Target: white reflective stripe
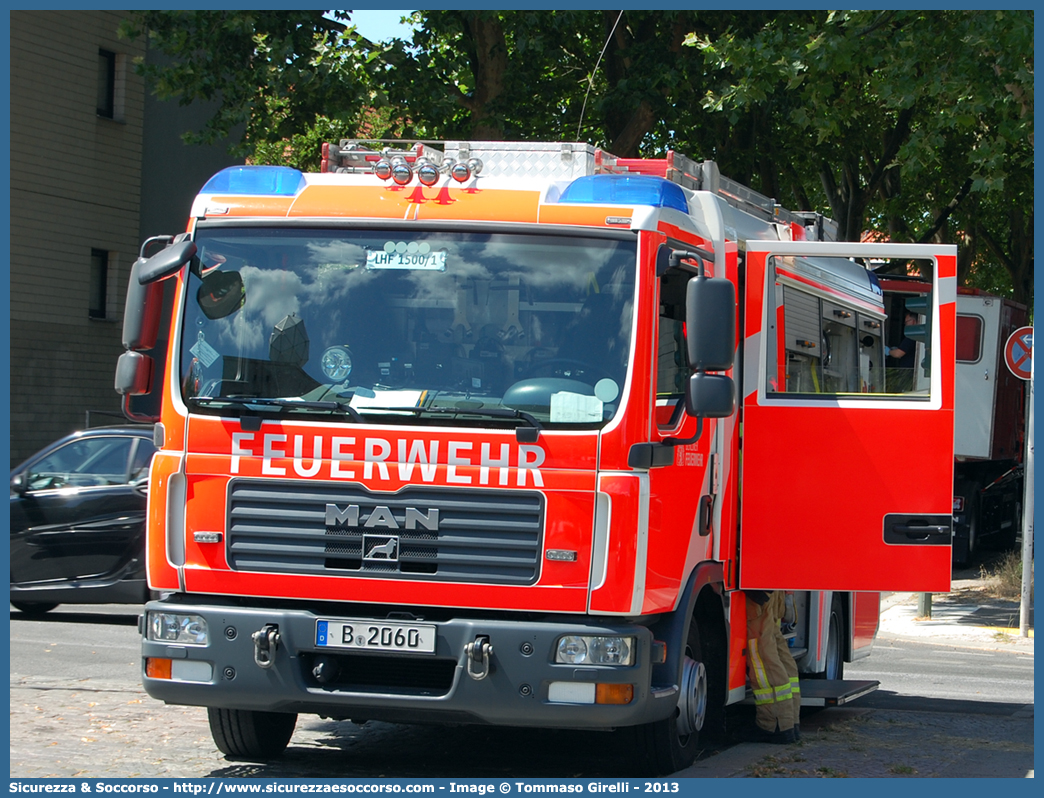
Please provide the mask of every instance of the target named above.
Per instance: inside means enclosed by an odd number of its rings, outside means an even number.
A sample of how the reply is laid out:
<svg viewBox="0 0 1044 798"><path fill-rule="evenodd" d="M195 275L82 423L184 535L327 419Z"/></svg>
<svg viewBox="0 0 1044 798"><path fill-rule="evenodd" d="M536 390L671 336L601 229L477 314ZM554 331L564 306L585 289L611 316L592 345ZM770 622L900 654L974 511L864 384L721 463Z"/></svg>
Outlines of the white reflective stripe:
<svg viewBox="0 0 1044 798"><path fill-rule="evenodd" d="M650 501L650 475L646 472L635 474L639 481L639 502L636 534L635 573L630 614L635 615L641 614L644 602L648 548L649 507Z"/></svg>
<svg viewBox="0 0 1044 798"><path fill-rule="evenodd" d="M760 653L757 639L750 639L748 642L748 657L751 663L757 687L755 691L759 688L762 690L771 690L772 688L769 682Z"/></svg>
<svg viewBox="0 0 1044 798"><path fill-rule="evenodd" d="M599 615L626 616L640 614L644 601L648 547L648 523L650 488L649 474L645 472L607 472L599 472L599 488L603 477L625 477L639 480L639 498L635 534L635 569L631 603L627 610L619 611L598 610ZM612 517L606 517L607 539L609 534L609 524ZM589 590L587 607L590 612L591 590ZM606 549L606 563L610 555L608 545Z"/></svg>
<svg viewBox="0 0 1044 798"><path fill-rule="evenodd" d="M692 213L691 217L700 235L710 239L714 253L714 277L725 277L725 231L721 209L718 202L726 202L715 194L709 191L696 191L691 196L690 201L697 206L699 212Z"/></svg>
<svg viewBox="0 0 1044 798"><path fill-rule="evenodd" d="M599 491L595 497L595 514L593 536L590 586L588 598L588 610L590 610L591 593L604 585L607 573L612 505L609 494Z"/></svg>
<svg viewBox="0 0 1044 798"><path fill-rule="evenodd" d="M183 471L179 470L168 477L165 528L166 553L168 562L177 569L180 589L184 590L185 538L185 508L187 479ZM185 457L180 460L184 469Z"/></svg>
<svg viewBox="0 0 1044 798"><path fill-rule="evenodd" d="M739 394L743 399L759 390L760 375L766 373L767 365L766 354L763 350L762 342L764 334L760 331L744 339L742 375L742 384L739 388Z"/></svg>
<svg viewBox="0 0 1044 798"><path fill-rule="evenodd" d="M860 257L934 259L939 255L956 256L957 250L955 245L912 244L898 243L825 242L807 241L780 241L751 239L747 241L747 252L765 252L783 255L803 255L825 257L841 257L845 258Z"/></svg>
<svg viewBox="0 0 1044 798"><path fill-rule="evenodd" d="M939 291L938 301L940 305L955 303L957 296L957 279L955 276L938 279L938 293Z"/></svg>

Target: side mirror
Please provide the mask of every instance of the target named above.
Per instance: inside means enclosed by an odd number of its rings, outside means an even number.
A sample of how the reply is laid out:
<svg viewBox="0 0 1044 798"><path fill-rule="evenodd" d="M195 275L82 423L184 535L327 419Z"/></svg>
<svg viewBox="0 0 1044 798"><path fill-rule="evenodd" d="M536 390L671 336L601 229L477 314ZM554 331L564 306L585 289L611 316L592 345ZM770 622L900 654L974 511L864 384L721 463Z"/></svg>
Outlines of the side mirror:
<svg viewBox="0 0 1044 798"><path fill-rule="evenodd" d="M151 387L153 370L153 361L151 357L134 351L125 351L118 359L114 386L117 393L124 396L143 395L149 393Z"/></svg>
<svg viewBox="0 0 1044 798"><path fill-rule="evenodd" d="M132 266L125 303L123 327L123 346L129 350L146 350L154 348L156 342L163 302L163 285L159 280L143 285L139 278L142 270L150 261L144 258L138 258Z"/></svg>
<svg viewBox="0 0 1044 798"><path fill-rule="evenodd" d="M146 260L140 267L138 274L138 280L141 285L146 285L173 275L183 267L197 253L197 248L194 242L189 239L172 244Z"/></svg>
<svg viewBox="0 0 1044 798"><path fill-rule="evenodd" d="M730 416L735 412L737 401L735 380L724 375L709 374L697 372L690 376L686 396L686 410L689 415L701 418L722 418Z"/></svg>
<svg viewBox="0 0 1044 798"><path fill-rule="evenodd" d="M10 481L10 488L12 492L19 496L24 496L28 489L27 476L27 472L22 472L13 476Z"/></svg>
<svg viewBox="0 0 1044 798"><path fill-rule="evenodd" d="M724 371L733 367L736 335L736 298L734 285L725 278L704 278L702 271L699 275L689 280L686 289L686 340L690 366L697 371Z"/></svg>

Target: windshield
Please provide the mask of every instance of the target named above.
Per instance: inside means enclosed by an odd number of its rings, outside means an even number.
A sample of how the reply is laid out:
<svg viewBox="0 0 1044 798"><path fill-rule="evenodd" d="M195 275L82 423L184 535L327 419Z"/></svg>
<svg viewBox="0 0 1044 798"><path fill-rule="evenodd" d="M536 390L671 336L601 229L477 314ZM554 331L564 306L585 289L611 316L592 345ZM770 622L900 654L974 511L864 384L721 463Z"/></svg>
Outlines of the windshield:
<svg viewBox="0 0 1044 798"><path fill-rule="evenodd" d="M184 321L180 365L183 395L193 411L207 413L342 414L338 420L390 423L462 423L515 426L536 420L542 425L595 428L612 418L617 409L629 358L636 255L635 239L449 232L242 228L197 231L198 263L193 264Z"/></svg>

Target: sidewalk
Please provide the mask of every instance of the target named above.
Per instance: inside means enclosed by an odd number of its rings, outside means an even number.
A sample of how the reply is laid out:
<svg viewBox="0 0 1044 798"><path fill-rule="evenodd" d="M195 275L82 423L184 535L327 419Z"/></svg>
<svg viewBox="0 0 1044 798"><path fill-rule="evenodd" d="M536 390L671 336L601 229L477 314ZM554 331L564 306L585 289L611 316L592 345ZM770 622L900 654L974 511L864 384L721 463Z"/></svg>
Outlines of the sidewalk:
<svg viewBox="0 0 1044 798"><path fill-rule="evenodd" d="M749 778L754 777L992 777L1033 777L1033 710L1013 716L965 716L926 711L917 713L861 708L856 704L835 708L802 718L803 742L796 747L745 743L727 748L674 775L681 777ZM989 597L976 580L954 580L950 594L932 594L931 618L918 618L918 593L882 593L879 638L903 638L952 647L1011 651L1030 656L1034 655L1033 616L1031 607L1029 637L1020 637L1019 601ZM927 738L934 742L930 747L923 744Z"/></svg>
<svg viewBox="0 0 1044 798"><path fill-rule="evenodd" d="M1002 650L1015 650L1032 656L1034 649L1034 630L1032 605L1029 614L1029 637L1020 636L1020 606L1017 600L990 598L979 588L956 581L950 593L931 595L931 618L919 617L919 593L883 594L879 635L919 639L924 642L941 643L958 646Z"/></svg>

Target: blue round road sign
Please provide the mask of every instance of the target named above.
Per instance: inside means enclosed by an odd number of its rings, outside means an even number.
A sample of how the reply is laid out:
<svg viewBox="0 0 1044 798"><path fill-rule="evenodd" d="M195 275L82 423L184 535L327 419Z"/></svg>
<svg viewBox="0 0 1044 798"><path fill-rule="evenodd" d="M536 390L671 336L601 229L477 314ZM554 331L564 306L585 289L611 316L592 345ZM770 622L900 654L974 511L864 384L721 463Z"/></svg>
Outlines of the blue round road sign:
<svg viewBox="0 0 1044 798"><path fill-rule="evenodd" d="M1004 348L1005 361L1010 371L1017 377L1024 380L1029 380L1031 375L1033 336L1033 328L1028 326L1015 330L1009 337Z"/></svg>

